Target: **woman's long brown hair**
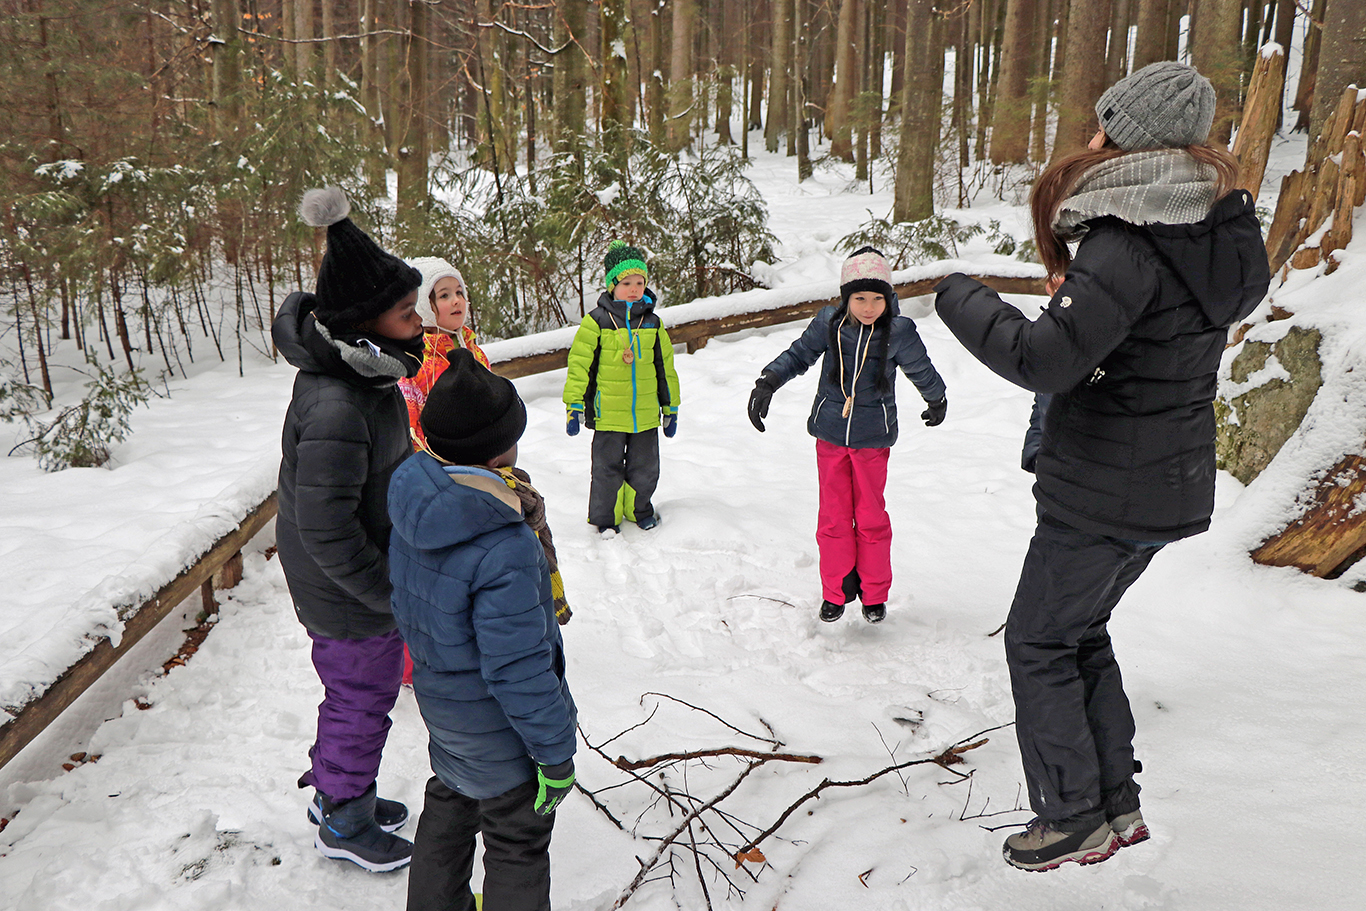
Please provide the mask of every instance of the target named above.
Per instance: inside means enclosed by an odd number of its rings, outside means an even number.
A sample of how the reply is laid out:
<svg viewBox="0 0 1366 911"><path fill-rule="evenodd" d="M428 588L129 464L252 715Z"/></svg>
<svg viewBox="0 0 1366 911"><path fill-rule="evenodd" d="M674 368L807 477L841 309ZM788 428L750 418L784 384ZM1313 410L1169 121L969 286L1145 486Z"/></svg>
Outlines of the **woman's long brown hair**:
<svg viewBox="0 0 1366 911"><path fill-rule="evenodd" d="M1070 156L1047 168L1035 182L1030 201L1036 247L1040 259L1050 276L1063 276L1072 259L1068 246L1054 231L1052 225L1063 203L1070 195L1084 172L1096 165L1130 153L1108 143L1099 150L1087 149ZM1237 187L1239 175L1239 161L1227 150L1203 144L1187 146L1185 150L1199 163L1213 167L1216 172L1216 201Z"/></svg>

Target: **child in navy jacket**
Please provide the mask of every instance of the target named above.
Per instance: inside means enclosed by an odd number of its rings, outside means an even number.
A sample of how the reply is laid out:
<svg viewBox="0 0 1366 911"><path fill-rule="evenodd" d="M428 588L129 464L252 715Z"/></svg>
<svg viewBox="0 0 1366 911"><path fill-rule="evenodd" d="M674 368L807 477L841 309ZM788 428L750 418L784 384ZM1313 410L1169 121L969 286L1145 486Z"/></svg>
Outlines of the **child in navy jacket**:
<svg viewBox="0 0 1366 911"><path fill-rule="evenodd" d="M807 427L816 440L820 498L817 536L823 599L819 616L828 623L840 619L847 601L859 596L866 621L881 622L891 583L891 526L884 499L889 453L898 436L894 381L898 366L911 379L929 406L922 416L927 426L941 424L947 409L946 386L932 364L912 320L901 315L888 264L879 251L865 246L845 261L841 273L841 305L820 310L799 339L763 369L749 400L749 419L761 433L773 391L824 357L821 378Z"/></svg>
<svg viewBox="0 0 1366 911"><path fill-rule="evenodd" d="M415 839L407 909L475 909L469 885L477 833L483 832L486 908L549 909L549 847L555 807L573 785L576 711L565 680L565 663L550 573L553 552L541 502L524 473L513 469L527 413L511 382L481 367L467 349L452 351L449 366L433 386L420 417L426 446L396 470L389 491L394 617L412 656L414 693L430 735L429 752L433 771Z"/></svg>

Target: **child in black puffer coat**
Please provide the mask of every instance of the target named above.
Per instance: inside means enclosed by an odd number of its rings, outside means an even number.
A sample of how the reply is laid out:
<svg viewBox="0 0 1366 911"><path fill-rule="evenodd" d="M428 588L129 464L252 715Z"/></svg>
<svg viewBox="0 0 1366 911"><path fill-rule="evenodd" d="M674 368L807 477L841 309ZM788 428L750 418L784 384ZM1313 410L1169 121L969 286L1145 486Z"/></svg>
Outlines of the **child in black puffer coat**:
<svg viewBox="0 0 1366 911"><path fill-rule="evenodd" d="M900 315L889 266L880 252L868 246L855 252L842 266L840 306L822 308L796 342L764 368L749 401L749 419L761 433L773 391L826 357L807 429L816 439L820 497L817 537L823 598L820 617L829 623L842 617L845 603L857 595L862 600L864 618L873 623L882 620L891 583L891 523L883 502L890 448L899 437L894 382L898 366L911 379L929 406L922 416L927 426L941 424L947 409L945 384L933 366L912 320Z"/></svg>

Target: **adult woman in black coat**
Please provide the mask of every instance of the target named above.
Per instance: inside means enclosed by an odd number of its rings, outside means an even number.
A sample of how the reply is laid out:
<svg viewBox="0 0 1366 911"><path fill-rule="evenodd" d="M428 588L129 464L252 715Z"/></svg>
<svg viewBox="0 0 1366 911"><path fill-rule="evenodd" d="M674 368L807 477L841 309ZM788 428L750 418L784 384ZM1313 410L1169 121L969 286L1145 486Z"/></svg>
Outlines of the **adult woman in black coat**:
<svg viewBox="0 0 1366 911"><path fill-rule="evenodd" d="M1101 129L1086 150L1043 172L1031 200L1036 242L1048 274L1049 307L1033 323L979 282L957 273L936 287L939 316L969 350L999 375L1037 393L1051 393L1035 468L1039 518L1006 624L1006 649L1028 796L1037 819L1003 846L1006 861L1025 870L1049 870L1069 861L1091 864L1149 836L1139 809L1132 740L1135 726L1106 627L1112 609L1163 545L1207 529L1214 501L1214 392L1228 325L1246 316L1263 297L1270 281L1265 251L1249 193L1235 190L1238 163L1227 151L1204 144L1214 116L1214 92L1208 81L1188 66L1166 61L1141 69L1104 92L1096 107ZM1067 243L1080 242L1074 258Z"/></svg>

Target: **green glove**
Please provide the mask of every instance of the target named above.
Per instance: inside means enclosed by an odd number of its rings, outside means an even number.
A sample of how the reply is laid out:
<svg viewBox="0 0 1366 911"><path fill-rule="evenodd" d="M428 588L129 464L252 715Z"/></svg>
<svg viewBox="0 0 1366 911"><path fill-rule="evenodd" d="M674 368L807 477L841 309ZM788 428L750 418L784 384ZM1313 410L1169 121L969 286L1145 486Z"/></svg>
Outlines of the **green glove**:
<svg viewBox="0 0 1366 911"><path fill-rule="evenodd" d="M573 761L571 759L553 766L537 765L537 773L538 789L533 809L536 814L543 816L552 814L571 789L575 780Z"/></svg>

